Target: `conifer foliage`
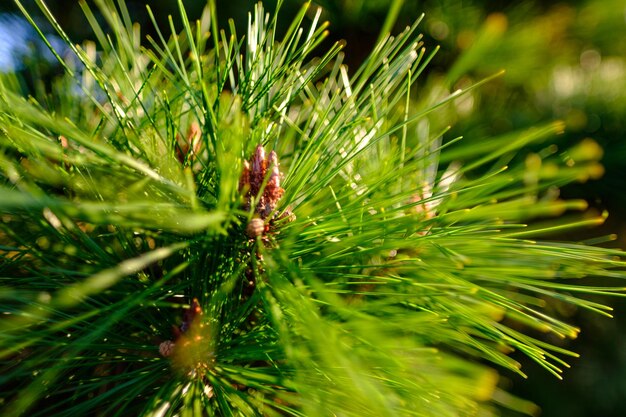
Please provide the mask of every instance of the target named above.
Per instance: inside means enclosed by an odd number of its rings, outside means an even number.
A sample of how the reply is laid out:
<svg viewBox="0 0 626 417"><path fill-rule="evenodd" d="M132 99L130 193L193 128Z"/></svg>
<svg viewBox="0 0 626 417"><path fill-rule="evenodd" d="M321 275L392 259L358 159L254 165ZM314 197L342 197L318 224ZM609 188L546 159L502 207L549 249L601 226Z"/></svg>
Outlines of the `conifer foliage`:
<svg viewBox="0 0 626 417"><path fill-rule="evenodd" d="M609 314L610 308L587 299L586 294L621 294L624 288L578 284L583 277L624 278L623 253L584 244L546 241L551 232L603 221L598 217L570 223L545 218L586 207L586 202L559 200L557 186L596 175L599 155L587 141L566 151L540 145L563 128L559 122L482 141L446 137L445 107L481 84L443 95L432 91L414 100L417 79L433 56L421 45L417 22L396 36L385 36L358 70L347 71L340 42L321 52L327 29L318 12L306 4L284 33L277 32L278 10L267 13L260 3L253 8L246 35L217 27L214 1L197 22L190 22L180 1L180 17L145 40L122 1L99 0L97 12L81 1L95 41L75 45L40 0L37 13L17 3L33 25L44 15L68 49L54 52L65 71L43 94L25 97L16 78L5 74L0 79L0 403L3 415L106 416L461 416L498 414L501 406L532 414L533 406L509 396L498 386L498 368L525 375L510 353L519 350L558 377L572 353L547 343L542 333L574 338L580 330L555 316L554 302Z"/></svg>

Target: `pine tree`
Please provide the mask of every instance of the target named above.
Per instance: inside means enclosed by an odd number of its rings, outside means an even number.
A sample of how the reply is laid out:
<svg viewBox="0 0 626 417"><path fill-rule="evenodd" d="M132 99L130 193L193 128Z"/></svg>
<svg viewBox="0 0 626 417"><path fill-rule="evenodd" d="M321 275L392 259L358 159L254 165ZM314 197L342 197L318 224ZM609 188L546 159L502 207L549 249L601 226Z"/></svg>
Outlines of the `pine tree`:
<svg viewBox="0 0 626 417"><path fill-rule="evenodd" d="M623 278L623 253L583 243L548 241L550 233L602 222L602 217L570 222L545 219L587 206L584 201L560 201L556 187L597 174L599 153L588 141L561 153L540 145L563 129L558 122L477 143L447 136L447 106L484 82L444 95L434 89L417 101L410 95L433 54L425 49L417 32L419 21L396 36L384 36L361 67L351 74L344 64L341 42L320 54L318 48L327 36L327 23L320 23L320 13L305 5L282 36L277 32L278 10L268 15L259 3L251 15L246 36L217 27L214 1L197 22L190 22L179 0L182 31L173 24L142 47L142 37L123 2L97 1L106 28L85 2L81 4L97 41L74 45L41 1L39 8L73 54L65 56L51 47L65 71L45 95L25 97L16 76L0 77L0 294L2 298L0 400L4 415L409 416L497 415L502 406L532 414L534 406L511 397L498 386L498 368L525 375L510 353L520 351L558 377L572 353L546 342L543 333L572 339L580 330L556 317L550 303L565 303L609 315L610 308L587 299L583 295L622 295L623 288L579 281L584 277ZM39 29L33 16L16 0L26 17Z"/></svg>

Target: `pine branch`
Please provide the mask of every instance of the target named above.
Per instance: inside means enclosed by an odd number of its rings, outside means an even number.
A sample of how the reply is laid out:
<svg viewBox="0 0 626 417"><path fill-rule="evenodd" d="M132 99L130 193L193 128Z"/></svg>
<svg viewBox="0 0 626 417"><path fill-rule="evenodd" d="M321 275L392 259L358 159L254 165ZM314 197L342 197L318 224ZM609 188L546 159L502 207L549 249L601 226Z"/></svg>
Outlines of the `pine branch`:
<svg viewBox="0 0 626 417"><path fill-rule="evenodd" d="M277 15L268 16L260 3L254 9L245 38L217 27L213 1L199 21L191 23L179 0L181 30L171 18L167 34L161 27L145 48L123 2L96 2L108 26L103 28L86 2L81 4L98 42L74 46L41 0L36 2L75 58L60 61L66 75L52 83L49 97L25 97L10 74L0 78L0 295L3 299L0 341L2 408L7 415L170 415L279 416L496 415L500 406L531 414L536 409L498 389L497 367L525 375L509 353L518 350L558 377L572 352L546 342L538 332L573 339L580 329L553 315L551 300L609 315L610 308L584 297L591 295L624 295L624 286L580 285L580 277L624 278L624 253L588 245L538 240L555 231L599 223L604 219L545 220L587 207L583 201L560 201L554 187L599 174L598 158L575 147L559 155L550 147L533 154L525 147L543 143L563 129L559 122L476 142L446 137L448 105L487 81L450 93L440 85L416 101L410 93L433 55L425 50L415 24L396 36L385 36L353 76L343 63L342 43L311 59L328 33L318 11L307 27L308 4L304 6L282 38L278 40ZM36 20L16 1L32 24Z"/></svg>

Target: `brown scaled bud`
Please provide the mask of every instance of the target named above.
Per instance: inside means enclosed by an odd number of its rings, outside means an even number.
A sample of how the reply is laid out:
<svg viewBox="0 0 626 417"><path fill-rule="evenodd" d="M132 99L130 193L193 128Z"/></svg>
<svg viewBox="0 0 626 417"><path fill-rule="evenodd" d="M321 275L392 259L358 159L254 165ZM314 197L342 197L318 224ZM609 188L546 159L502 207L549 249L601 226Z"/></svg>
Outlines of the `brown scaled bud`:
<svg viewBox="0 0 626 417"><path fill-rule="evenodd" d="M175 343L170 340L166 340L159 345L159 351L162 357L168 357L172 355L173 351L174 351Z"/></svg>
<svg viewBox="0 0 626 417"><path fill-rule="evenodd" d="M248 236L253 239L257 237L262 236L265 230L265 225L263 219L258 218L251 219L246 228L246 232Z"/></svg>

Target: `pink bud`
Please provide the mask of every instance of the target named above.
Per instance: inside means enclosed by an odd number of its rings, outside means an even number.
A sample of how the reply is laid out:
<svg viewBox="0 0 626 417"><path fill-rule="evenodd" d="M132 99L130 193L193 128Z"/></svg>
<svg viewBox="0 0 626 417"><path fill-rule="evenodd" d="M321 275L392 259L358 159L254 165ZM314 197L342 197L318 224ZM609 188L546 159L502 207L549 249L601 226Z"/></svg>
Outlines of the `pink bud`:
<svg viewBox="0 0 626 417"><path fill-rule="evenodd" d="M278 165L278 159L275 151L271 151L269 157L269 166L271 170L270 177L266 186L264 194L266 198L265 216L268 216L276 207L279 199L281 198L284 191L280 186L280 173Z"/></svg>
<svg viewBox="0 0 626 417"><path fill-rule="evenodd" d="M267 163L265 151L262 145L258 145L256 148L255 153L252 159L252 172L256 175L261 174L262 178L266 171Z"/></svg>
<svg viewBox="0 0 626 417"><path fill-rule="evenodd" d="M243 168L240 179L239 180L239 191L243 191L247 188L248 189L244 191L249 191L250 183L250 164L249 162L244 160L243 163Z"/></svg>

